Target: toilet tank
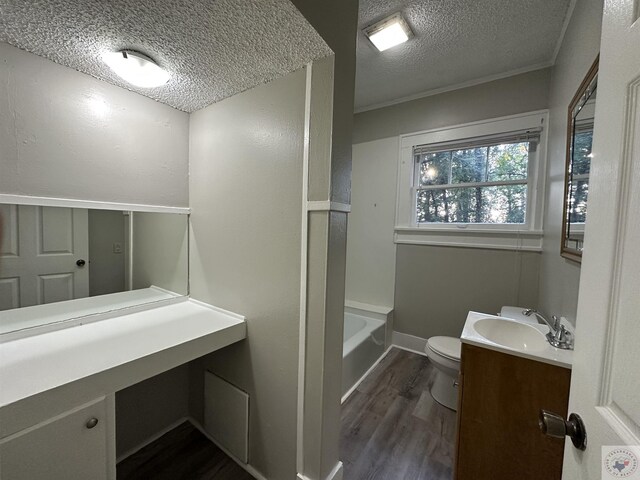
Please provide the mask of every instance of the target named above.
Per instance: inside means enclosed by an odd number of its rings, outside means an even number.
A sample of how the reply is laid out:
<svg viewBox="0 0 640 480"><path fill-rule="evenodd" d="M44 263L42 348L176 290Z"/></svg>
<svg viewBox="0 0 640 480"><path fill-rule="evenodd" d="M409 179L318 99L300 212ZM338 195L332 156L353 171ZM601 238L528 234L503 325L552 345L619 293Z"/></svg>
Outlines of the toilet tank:
<svg viewBox="0 0 640 480"><path fill-rule="evenodd" d="M524 315L522 312L527 309L527 307L507 306L503 306L499 314L500 316L517 320L526 323L538 324L538 320L534 315L528 316Z"/></svg>

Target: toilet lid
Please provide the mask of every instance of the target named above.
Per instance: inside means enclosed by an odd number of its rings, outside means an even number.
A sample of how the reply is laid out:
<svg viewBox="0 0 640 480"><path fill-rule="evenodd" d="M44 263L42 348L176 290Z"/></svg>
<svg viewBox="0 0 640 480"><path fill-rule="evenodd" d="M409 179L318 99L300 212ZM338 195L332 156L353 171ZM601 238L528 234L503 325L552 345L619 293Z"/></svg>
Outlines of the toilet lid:
<svg viewBox="0 0 640 480"><path fill-rule="evenodd" d="M456 360L460 360L461 352L461 342L459 338L443 336L436 336L428 339L427 344L430 349L439 354L445 357Z"/></svg>

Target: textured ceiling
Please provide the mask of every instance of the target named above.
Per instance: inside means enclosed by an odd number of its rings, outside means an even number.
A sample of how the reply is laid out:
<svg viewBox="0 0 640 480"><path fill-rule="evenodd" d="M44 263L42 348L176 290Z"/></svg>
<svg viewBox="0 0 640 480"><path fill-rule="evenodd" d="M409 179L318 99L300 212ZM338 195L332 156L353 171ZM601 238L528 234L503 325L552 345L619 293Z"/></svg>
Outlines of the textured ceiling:
<svg viewBox="0 0 640 480"><path fill-rule="evenodd" d="M398 99L516 71L551 65L554 60L555 50L561 35L571 0L360 0L356 87L356 109L361 110ZM362 34L361 29L397 11L401 11L416 35L406 43L383 52L378 52Z"/></svg>
<svg viewBox="0 0 640 480"><path fill-rule="evenodd" d="M0 0L0 40L109 82L137 92L184 111L191 112L300 68L311 60L332 54L330 49L289 0ZM99 58L104 50L114 51L127 48L144 52L172 74L171 80L165 86L149 89L136 88L119 79Z"/></svg>

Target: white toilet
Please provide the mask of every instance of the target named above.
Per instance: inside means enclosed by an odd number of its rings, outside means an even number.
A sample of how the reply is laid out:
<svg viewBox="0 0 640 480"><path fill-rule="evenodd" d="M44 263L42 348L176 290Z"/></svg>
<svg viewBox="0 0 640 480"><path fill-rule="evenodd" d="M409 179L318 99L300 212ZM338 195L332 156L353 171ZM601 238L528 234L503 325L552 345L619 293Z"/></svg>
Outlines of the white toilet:
<svg viewBox="0 0 640 480"><path fill-rule="evenodd" d="M436 370L435 379L430 391L433 398L442 405L455 411L457 410L457 400L458 392L457 385L460 366L461 342L459 338L440 336L428 338L425 350L427 356L434 366ZM522 307L504 306L501 310L499 315L503 317L511 318L530 323L538 323L535 319L523 315L522 311L526 308Z"/></svg>
<svg viewBox="0 0 640 480"><path fill-rule="evenodd" d="M425 349L427 356L436 369L434 381L430 391L433 398L439 403L455 411L457 410L457 383L460 366L461 342L459 338L440 336L436 336L428 339Z"/></svg>

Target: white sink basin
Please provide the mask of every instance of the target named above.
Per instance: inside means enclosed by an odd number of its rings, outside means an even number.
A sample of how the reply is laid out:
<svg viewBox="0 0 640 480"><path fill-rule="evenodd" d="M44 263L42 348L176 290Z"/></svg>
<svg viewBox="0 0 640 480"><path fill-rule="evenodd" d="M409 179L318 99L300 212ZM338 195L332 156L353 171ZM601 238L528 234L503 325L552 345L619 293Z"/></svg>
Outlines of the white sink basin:
<svg viewBox="0 0 640 480"><path fill-rule="evenodd" d="M461 337L462 343L489 349L520 357L543 362L571 369L573 351L554 348L548 342L546 338L548 327L532 323L527 323L520 320L501 317L479 312L469 311Z"/></svg>
<svg viewBox="0 0 640 480"><path fill-rule="evenodd" d="M479 320L474 323L473 327L479 335L490 341L508 348L523 351L528 351L533 352L546 350L549 345L544 335L541 331L530 325L498 318L485 318Z"/></svg>

